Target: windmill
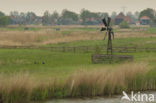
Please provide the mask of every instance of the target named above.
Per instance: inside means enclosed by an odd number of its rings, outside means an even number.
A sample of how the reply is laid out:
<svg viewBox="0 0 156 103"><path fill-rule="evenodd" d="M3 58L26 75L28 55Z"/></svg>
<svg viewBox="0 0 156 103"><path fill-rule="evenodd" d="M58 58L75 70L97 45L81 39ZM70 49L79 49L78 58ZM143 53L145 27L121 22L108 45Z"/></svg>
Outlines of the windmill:
<svg viewBox="0 0 156 103"><path fill-rule="evenodd" d="M107 35L108 35L108 39L107 48L107 55L112 55L112 35L114 40L114 34L113 29L110 25L111 21L111 18L109 17L107 18L102 19L103 23L105 27L103 27L102 26L101 31L106 31L106 33L104 39L104 41Z"/></svg>
<svg viewBox="0 0 156 103"><path fill-rule="evenodd" d="M110 25L111 21L111 18L109 17L107 18L102 19L104 25L105 26L101 28L101 31L106 31L106 33L104 39L104 41L107 35L108 35L107 51L107 54L93 54L91 58L92 59L92 63L96 64L99 63L107 63L107 62L111 63L115 62L126 61L126 60L131 61L133 60L133 56L129 55L113 55L112 52L113 52L112 49L112 39L114 39L114 34L113 29Z"/></svg>

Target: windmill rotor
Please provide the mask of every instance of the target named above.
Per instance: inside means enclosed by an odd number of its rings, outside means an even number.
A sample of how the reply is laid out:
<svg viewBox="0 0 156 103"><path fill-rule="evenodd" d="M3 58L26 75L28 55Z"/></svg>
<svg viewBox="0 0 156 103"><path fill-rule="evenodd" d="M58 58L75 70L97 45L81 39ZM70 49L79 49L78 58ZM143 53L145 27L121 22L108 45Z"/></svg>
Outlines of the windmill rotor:
<svg viewBox="0 0 156 103"><path fill-rule="evenodd" d="M110 26L111 19L112 18L108 17L108 23L107 21L108 24L106 25Z"/></svg>
<svg viewBox="0 0 156 103"><path fill-rule="evenodd" d="M114 38L114 34L113 29L114 28L110 27L111 19L109 16L106 20L106 18L102 19L103 25L104 23L104 27L102 27L100 31L103 31L110 32L110 33Z"/></svg>
<svg viewBox="0 0 156 103"><path fill-rule="evenodd" d="M107 27L108 26L106 20L106 18L105 18L102 20L104 25Z"/></svg>

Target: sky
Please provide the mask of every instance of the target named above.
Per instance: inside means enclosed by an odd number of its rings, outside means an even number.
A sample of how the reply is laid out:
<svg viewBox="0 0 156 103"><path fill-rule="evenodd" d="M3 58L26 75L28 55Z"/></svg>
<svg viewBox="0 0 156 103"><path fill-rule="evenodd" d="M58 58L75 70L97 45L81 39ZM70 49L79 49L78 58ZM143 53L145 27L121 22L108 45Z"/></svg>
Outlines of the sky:
<svg viewBox="0 0 156 103"><path fill-rule="evenodd" d="M48 11L52 13L52 12L56 10L56 12L57 10L60 14L63 9L67 9L75 12L80 13L81 9L84 8L89 10L93 12L107 12L110 14L114 11L118 13L121 11L123 11L125 8L125 12L132 11L132 12L139 11L140 11L146 8L151 8L156 9L156 0L0 0L0 11L2 11L8 15L11 12L9 11L14 11L25 12L32 11L36 13L38 15L43 15L44 11L48 10Z"/></svg>

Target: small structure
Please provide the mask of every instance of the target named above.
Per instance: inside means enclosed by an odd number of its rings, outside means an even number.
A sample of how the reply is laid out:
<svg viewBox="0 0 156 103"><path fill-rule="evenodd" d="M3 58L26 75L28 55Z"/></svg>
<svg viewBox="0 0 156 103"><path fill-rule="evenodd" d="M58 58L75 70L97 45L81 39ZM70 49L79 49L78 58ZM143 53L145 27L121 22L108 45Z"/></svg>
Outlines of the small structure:
<svg viewBox="0 0 156 103"><path fill-rule="evenodd" d="M133 61L133 56L127 55L111 55L111 58L109 55L101 54L94 54L96 55L92 55L92 63L96 64L103 63L113 63L111 62L115 63L125 61Z"/></svg>
<svg viewBox="0 0 156 103"><path fill-rule="evenodd" d="M143 25L149 25L150 23L150 18L148 16L144 16L140 18L140 24Z"/></svg>
<svg viewBox="0 0 156 103"><path fill-rule="evenodd" d="M126 17L122 12L120 14L115 17L114 23L115 25L119 25L120 23L124 21L128 23L131 23L131 17L130 19L127 15Z"/></svg>

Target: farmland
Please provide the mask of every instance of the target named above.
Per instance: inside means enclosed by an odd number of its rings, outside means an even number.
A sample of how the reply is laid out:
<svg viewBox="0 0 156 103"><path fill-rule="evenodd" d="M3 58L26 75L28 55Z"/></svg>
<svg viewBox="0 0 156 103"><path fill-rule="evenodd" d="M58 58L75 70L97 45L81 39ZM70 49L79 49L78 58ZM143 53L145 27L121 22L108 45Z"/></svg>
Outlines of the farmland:
<svg viewBox="0 0 156 103"><path fill-rule="evenodd" d="M133 90L155 90L156 86L156 78L155 76L156 72L155 67L156 69L156 54L154 51L130 52L124 53L125 54L134 56L134 61L130 62L117 63L111 64L92 64L91 59L91 55L99 50L96 49L91 52L55 52L50 49L45 49L43 48L60 47L70 47L93 46L97 46L101 45L105 46L107 42L103 40L104 36L104 33L100 32L100 26L53 26L55 27L29 26L29 30L23 30L26 27L10 26L5 28L0 28L0 88L1 86L0 95L0 100L11 103L34 101L50 99L55 98L76 97L80 97L84 96L88 97L97 96L107 96L116 94L120 94L122 90L128 91ZM126 47L149 48L156 48L156 28L140 27L133 27L129 29L120 29L115 27L115 38L113 41L113 47ZM29 47L40 47L38 48L21 48L22 46ZM114 52L114 54L124 54L119 52ZM99 53L105 53L102 49ZM60 27L59 31L55 30ZM18 48L10 48L15 46Z"/></svg>

